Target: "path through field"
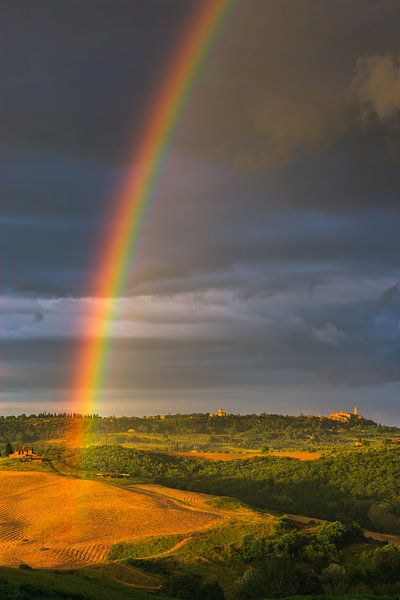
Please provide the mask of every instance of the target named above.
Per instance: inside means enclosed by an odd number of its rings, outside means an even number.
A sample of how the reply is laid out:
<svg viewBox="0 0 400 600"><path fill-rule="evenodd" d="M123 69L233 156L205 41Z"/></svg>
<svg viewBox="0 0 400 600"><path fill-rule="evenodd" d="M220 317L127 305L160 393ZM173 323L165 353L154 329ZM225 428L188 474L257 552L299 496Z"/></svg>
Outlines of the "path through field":
<svg viewBox="0 0 400 600"><path fill-rule="evenodd" d="M400 535L385 533L378 532L369 530L362 530L366 538L370 538L376 541L389 543L394 544L400 546ZM303 515L291 514L286 515L301 526L311 526L311 529L320 524L331 522L326 520L307 516Z"/></svg>
<svg viewBox="0 0 400 600"><path fill-rule="evenodd" d="M163 492L160 486L132 486L126 489L100 482L67 478L39 472L11 472L0 472L0 487L2 491L0 499L0 564L11 566L27 563L34 567L54 567L81 566L100 562L104 559L111 545L121 541L137 539L152 535L188 534L217 524L224 516L219 512L207 507L201 495L190 493L190 500L184 503L178 498Z"/></svg>

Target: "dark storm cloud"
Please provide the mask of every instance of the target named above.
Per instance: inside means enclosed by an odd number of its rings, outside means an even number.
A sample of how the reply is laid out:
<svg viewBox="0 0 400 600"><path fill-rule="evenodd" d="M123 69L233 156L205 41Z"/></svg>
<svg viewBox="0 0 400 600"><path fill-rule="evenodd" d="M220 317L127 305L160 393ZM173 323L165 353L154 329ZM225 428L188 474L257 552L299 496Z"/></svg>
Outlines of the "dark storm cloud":
<svg viewBox="0 0 400 600"><path fill-rule="evenodd" d="M358 95L360 103L363 107L367 118L369 113L374 114L380 120L384 122L393 121L396 117L400 109L400 76L398 60L389 54L362 57L357 60L356 67L356 74L353 83L354 89Z"/></svg>
<svg viewBox="0 0 400 600"><path fill-rule="evenodd" d="M333 4L308 0L237 0L208 59L203 65L166 160L163 176L146 215L124 293L116 313L104 392L112 413L115 397L121 402L119 413L133 396L159 402L188 394L193 402L215 392L218 397L249 398L249 411L271 389L270 404L289 394L289 412L307 411L307 398L320 390L338 401L373 384L378 395L394 398L399 374L399 315L393 301L398 290L400 155L398 55L400 8L398 1L339 0ZM171 51L196 2L168 0L20 0L0 3L0 134L1 254L7 258L2 268L2 388L21 403L65 400L85 318L98 299L89 297L101 250L110 228L108 216L127 173L128 160Z"/></svg>
<svg viewBox="0 0 400 600"><path fill-rule="evenodd" d="M192 285L224 287L238 286L245 291L262 288L264 279L266 287L298 281L306 287L335 273L355 271L361 275L377 276L398 267L398 253L400 249L398 238L399 216L397 212L376 211L341 215L323 212L295 211L275 214L261 209L246 215L244 209L241 217L233 218L227 202L226 209L219 214L193 214L193 220L188 216L183 229L179 220L179 211L171 211L176 220L168 227L163 219L146 224L139 252L139 262L131 277L131 290L140 292L173 291L192 289ZM179 239L179 244L171 244L169 240ZM181 253L181 248L189 248L188 252ZM160 202L160 209L163 217L163 209Z"/></svg>
<svg viewBox="0 0 400 600"><path fill-rule="evenodd" d="M112 162L125 160L130 153L137 130L146 115L150 98L165 66L166 54L184 25L188 15L193 8L194 2L158 2L79 0L21 0L17 2L7 1L0 6L0 91L2 116L0 138L5 145L20 145L37 148L45 147L59 153L70 152L74 155L96 157Z"/></svg>
<svg viewBox="0 0 400 600"><path fill-rule="evenodd" d="M398 56L400 47L396 24L400 16L400 6L394 1L341 0L334 3L319 3L312 0L300 0L294 3L289 0L250 0L237 3L234 16L226 26L226 42L220 45L219 52L209 65L207 83L196 94L185 131L185 142L197 153L202 149L213 155L228 155L239 164L261 166L286 164L303 155L314 154L321 149L329 148L338 140L359 128L360 103L370 102L374 107L381 96L381 104L391 111L397 97L396 67L386 53ZM379 75L385 62L390 64L381 80ZM381 84L385 87L385 91L375 89Z"/></svg>
<svg viewBox="0 0 400 600"><path fill-rule="evenodd" d="M395 284L387 288L379 299L376 304L376 309L381 310L398 294L400 282Z"/></svg>
<svg viewBox="0 0 400 600"><path fill-rule="evenodd" d="M400 53L397 31L400 9L396 1L339 0L333 4L319 3L314 0L247 0L238 0L225 24L210 61L205 65L182 131L184 140L197 154L228 156L239 163L280 165L331 146L355 128L361 103L379 107L396 103L396 58ZM40 0L34 3L22 0L1 5L0 35L1 43L0 64L2 75L0 86L3 113L1 137L7 145L17 143L98 158L119 164L128 158L171 50L196 2L136 2L62 1ZM15 39L23 40L16 49Z"/></svg>

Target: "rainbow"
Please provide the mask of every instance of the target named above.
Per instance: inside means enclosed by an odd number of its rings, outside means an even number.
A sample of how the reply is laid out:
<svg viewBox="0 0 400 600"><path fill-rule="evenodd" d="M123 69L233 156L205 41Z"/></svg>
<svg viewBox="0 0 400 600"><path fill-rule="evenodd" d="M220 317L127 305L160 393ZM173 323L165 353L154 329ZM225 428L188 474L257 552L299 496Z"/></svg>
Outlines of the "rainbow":
<svg viewBox="0 0 400 600"><path fill-rule="evenodd" d="M89 295L95 307L85 319L84 329L80 334L83 340L79 350L73 377L73 395L70 408L73 413L88 414L95 412L102 381L117 297L121 294L133 258L146 209L153 196L163 165L163 161L180 117L190 95L199 67L205 58L228 11L234 0L202 0L191 18L182 39L178 45L154 100L131 161L132 167L121 193L112 204L115 208L102 252L98 259L100 267Z"/></svg>

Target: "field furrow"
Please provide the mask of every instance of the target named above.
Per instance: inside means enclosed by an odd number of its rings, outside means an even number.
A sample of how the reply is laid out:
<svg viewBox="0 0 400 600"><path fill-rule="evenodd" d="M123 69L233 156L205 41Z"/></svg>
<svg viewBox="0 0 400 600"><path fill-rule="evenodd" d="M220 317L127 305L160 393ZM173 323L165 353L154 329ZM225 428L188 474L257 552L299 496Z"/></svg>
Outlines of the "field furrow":
<svg viewBox="0 0 400 600"><path fill-rule="evenodd" d="M139 539L146 536L191 533L214 525L224 517L216 511L207 508L204 495L172 490L158 486L132 486L124 488L95 481L71 479L46 473L5 471L0 473L0 485L3 493L0 499L0 564L16 566L23 561L35 567L69 567L98 563L105 560L110 546L121 541Z"/></svg>

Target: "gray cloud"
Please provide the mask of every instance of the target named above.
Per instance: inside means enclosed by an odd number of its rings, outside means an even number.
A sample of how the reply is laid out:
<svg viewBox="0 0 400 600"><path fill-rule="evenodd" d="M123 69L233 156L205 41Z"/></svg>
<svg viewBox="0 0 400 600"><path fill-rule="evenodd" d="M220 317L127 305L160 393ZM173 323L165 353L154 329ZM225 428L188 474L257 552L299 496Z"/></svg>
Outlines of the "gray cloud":
<svg viewBox="0 0 400 600"><path fill-rule="evenodd" d="M366 117L374 116L379 120L385 123L394 121L400 109L400 78L399 61L389 54L379 55L362 57L357 60L355 71L355 76L353 82L353 88L357 95L365 116Z"/></svg>
<svg viewBox="0 0 400 600"><path fill-rule="evenodd" d="M398 294L399 290L400 283L397 283L387 288L376 303L376 307L379 311L380 310L384 309L385 307L391 300L394 297Z"/></svg>
<svg viewBox="0 0 400 600"><path fill-rule="evenodd" d="M355 110L349 91L355 65L360 57L400 53L396 24L400 15L400 9L396 0L339 0L330 6L314 0L249 0L237 3L227 19L211 56L202 69L179 137L185 146L198 156L222 156L242 165L281 165L329 146L352 130ZM86 0L84 4L75 0L58 2L56 11L51 0L38 0L33 11L29 0L3 4L0 27L2 80L0 86L4 115L1 138L8 148L18 143L36 149L45 148L120 165L128 159L173 42L179 36L194 5L194 1L140 2ZM394 91L393 72L389 69L386 84ZM10 30L15 31L15 38L8 35ZM24 41L17 47L15 39Z"/></svg>
<svg viewBox="0 0 400 600"><path fill-rule="evenodd" d="M227 155L239 165L264 167L279 166L332 147L338 141L358 130L359 108L352 97L351 88L355 63L358 71L364 63L362 57L371 53L400 52L400 44L394 24L400 16L400 7L395 1L366 2L359 0L341 0L329 5L312 0L300 0L294 3L289 0L251 0L238 3L230 21L226 25L225 35L207 67L205 84L200 84L188 115L183 136L186 145L198 154L202 150L212 156Z"/></svg>
<svg viewBox="0 0 400 600"><path fill-rule="evenodd" d="M337 346L346 340L347 336L343 331L339 329L333 324L328 322L321 328L312 328L312 335L317 341L328 344L333 346Z"/></svg>
<svg viewBox="0 0 400 600"><path fill-rule="evenodd" d="M108 411L131 412L131 398L160 407L166 398L169 409L182 408L185 396L196 409L215 398L249 401L248 409L288 406L295 412L318 407L317 394L340 400L374 394L394 400L400 375L398 314L390 303L396 292L393 282L399 281L399 153L387 151L400 143L395 115L397 102L400 4L395 0L338 0L332 4L312 0L245 0L236 2L209 57L203 65L165 161L165 169L141 227L140 238L130 265L127 284L118 301L103 395ZM92 282L100 267L101 250L110 228L109 215L127 172L125 167L170 50L195 3L189 1L59 0L56 10L53 0L21 1L2 4L0 26L0 93L2 104L0 191L4 216L0 218L2 267L3 390L20 406L33 400L55 405L66 398L85 320L96 299L91 297ZM375 311L376 298L385 309Z"/></svg>

